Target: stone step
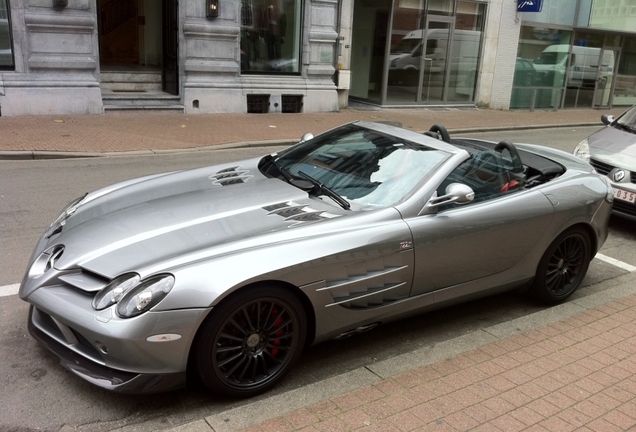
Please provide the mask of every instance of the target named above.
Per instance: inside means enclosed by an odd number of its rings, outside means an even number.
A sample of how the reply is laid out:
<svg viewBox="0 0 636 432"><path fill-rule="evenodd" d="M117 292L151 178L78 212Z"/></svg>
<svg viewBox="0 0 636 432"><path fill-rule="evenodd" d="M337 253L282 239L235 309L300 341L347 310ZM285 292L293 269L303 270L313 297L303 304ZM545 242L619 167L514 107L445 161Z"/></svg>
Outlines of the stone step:
<svg viewBox="0 0 636 432"><path fill-rule="evenodd" d="M180 113L184 113L185 109L183 105L162 105L146 106L130 105L126 106L122 105L106 105L106 103L103 107L105 114L110 113L124 112L131 113L149 113L153 112L162 113L169 112Z"/></svg>
<svg viewBox="0 0 636 432"><path fill-rule="evenodd" d="M162 90L162 83L160 82L155 83L149 82L101 82L100 87L104 90L112 90L129 91L144 91Z"/></svg>
<svg viewBox="0 0 636 432"><path fill-rule="evenodd" d="M158 91L148 91L144 92L128 91L114 91L102 90L102 99L104 104L113 105L121 105L125 106L132 105L138 106L147 105L170 105L179 104L180 100L180 96L176 96Z"/></svg>
<svg viewBox="0 0 636 432"><path fill-rule="evenodd" d="M161 90L162 86L162 75L160 71L139 71L133 72L115 71L100 72L100 88L107 90Z"/></svg>
<svg viewBox="0 0 636 432"><path fill-rule="evenodd" d="M129 112L133 111L146 112L153 110L163 112L169 111L184 112L184 107L180 102L180 96L176 96L159 91L137 92L124 91L124 92L111 91L102 89L102 96L104 112L124 111Z"/></svg>

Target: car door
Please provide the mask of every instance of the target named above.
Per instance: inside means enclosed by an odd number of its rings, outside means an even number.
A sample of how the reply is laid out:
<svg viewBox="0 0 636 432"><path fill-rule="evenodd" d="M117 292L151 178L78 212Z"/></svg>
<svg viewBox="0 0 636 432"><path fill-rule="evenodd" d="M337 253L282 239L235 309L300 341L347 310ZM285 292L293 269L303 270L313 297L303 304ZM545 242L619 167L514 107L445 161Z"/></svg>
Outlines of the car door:
<svg viewBox="0 0 636 432"><path fill-rule="evenodd" d="M484 201L465 204L452 204L434 214L417 216L406 219L414 238L415 269L412 296L421 294L479 279L483 279L483 288L488 288L488 277L502 272L511 268L523 260L543 235L544 228L554 216L554 209L551 203L541 192L534 190L520 190L501 195Z"/></svg>

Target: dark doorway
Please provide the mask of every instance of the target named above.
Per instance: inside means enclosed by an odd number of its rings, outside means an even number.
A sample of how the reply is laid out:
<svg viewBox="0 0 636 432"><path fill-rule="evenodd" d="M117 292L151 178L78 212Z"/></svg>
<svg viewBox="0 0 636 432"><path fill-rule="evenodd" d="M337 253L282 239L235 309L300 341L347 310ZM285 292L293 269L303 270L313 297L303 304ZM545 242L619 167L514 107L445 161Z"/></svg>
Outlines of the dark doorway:
<svg viewBox="0 0 636 432"><path fill-rule="evenodd" d="M178 96L178 13L177 0L162 0L161 8L156 0L98 0L99 45L102 88L114 87L116 91L163 91ZM133 87L132 82L138 83Z"/></svg>
<svg viewBox="0 0 636 432"><path fill-rule="evenodd" d="M174 95L178 95L178 5L177 0L163 0L163 24L162 28L163 52L163 80L162 85L163 91Z"/></svg>

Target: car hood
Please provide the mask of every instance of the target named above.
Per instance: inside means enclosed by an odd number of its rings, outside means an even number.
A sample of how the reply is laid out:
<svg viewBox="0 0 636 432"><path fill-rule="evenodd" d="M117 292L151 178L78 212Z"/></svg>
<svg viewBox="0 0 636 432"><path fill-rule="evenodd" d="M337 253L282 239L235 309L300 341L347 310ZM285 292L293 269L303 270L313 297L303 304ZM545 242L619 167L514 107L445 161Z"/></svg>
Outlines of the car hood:
<svg viewBox="0 0 636 432"><path fill-rule="evenodd" d="M99 191L89 194L87 201L68 220L61 233L51 237L44 246L63 245L65 250L54 265L59 271L80 267L109 278L128 271L142 271L162 262L219 245L227 252L229 244L236 243L237 250L241 248L240 242L261 235L328 220L350 213L316 198L309 197L307 193L281 180L263 176L258 169L255 160L247 163L217 166L150 177L110 187L108 192Z"/></svg>
<svg viewBox="0 0 636 432"><path fill-rule="evenodd" d="M636 134L621 130L611 126L608 126L588 136L588 141L592 156L599 159L603 162L632 171L636 171Z"/></svg>

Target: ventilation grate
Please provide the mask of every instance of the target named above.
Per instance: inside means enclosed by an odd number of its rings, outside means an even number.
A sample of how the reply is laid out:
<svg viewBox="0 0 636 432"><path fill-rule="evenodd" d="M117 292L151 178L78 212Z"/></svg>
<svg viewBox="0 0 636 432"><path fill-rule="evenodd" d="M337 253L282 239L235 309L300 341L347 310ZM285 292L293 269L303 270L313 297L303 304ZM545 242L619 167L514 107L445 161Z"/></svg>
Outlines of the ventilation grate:
<svg viewBox="0 0 636 432"><path fill-rule="evenodd" d="M282 107L282 113L301 113L303 105L303 95L281 95Z"/></svg>
<svg viewBox="0 0 636 432"><path fill-rule="evenodd" d="M270 95L268 94L247 94L247 113L268 113L269 109L270 101L269 103Z"/></svg>

